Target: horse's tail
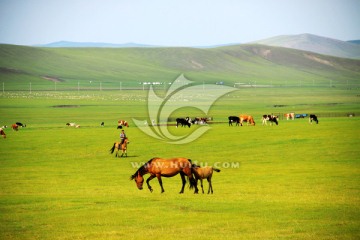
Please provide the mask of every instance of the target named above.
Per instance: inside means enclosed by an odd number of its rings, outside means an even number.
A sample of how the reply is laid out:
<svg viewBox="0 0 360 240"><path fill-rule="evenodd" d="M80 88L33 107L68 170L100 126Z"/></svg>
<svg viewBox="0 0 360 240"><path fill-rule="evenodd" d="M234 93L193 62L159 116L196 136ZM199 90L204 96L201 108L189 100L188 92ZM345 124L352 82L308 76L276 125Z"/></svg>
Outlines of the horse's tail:
<svg viewBox="0 0 360 240"><path fill-rule="evenodd" d="M196 187L196 181L194 177L193 176L190 180L189 178L189 184L190 184L189 188L192 189Z"/></svg>
<svg viewBox="0 0 360 240"><path fill-rule="evenodd" d="M213 167L213 170L217 172L220 172L221 170Z"/></svg>
<svg viewBox="0 0 360 240"><path fill-rule="evenodd" d="M110 150L111 155L113 153L115 148L116 142L115 142L113 146Z"/></svg>

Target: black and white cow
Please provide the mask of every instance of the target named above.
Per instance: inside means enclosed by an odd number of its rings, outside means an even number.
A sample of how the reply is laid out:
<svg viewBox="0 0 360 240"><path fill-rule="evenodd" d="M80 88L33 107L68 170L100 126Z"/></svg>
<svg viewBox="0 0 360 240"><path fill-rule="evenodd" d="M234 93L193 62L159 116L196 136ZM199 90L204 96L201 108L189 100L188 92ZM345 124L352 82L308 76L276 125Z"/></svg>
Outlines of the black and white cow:
<svg viewBox="0 0 360 240"><path fill-rule="evenodd" d="M228 118L229 122L229 126L232 126L232 123L235 122L237 127L238 125L239 127L240 119L240 118L236 116L229 116Z"/></svg>
<svg viewBox="0 0 360 240"><path fill-rule="evenodd" d="M278 124L278 116L272 115L263 115L262 120L262 125L267 125L267 121L271 121L270 122L271 127L274 122L277 126Z"/></svg>
<svg viewBox="0 0 360 240"><path fill-rule="evenodd" d="M184 118L177 118L176 121L177 122L176 126L177 128L180 123L182 127L187 126L190 128L191 124L191 119L188 117Z"/></svg>
<svg viewBox="0 0 360 240"><path fill-rule="evenodd" d="M315 121L317 125L319 121L318 120L317 116L313 114L310 114L309 119L309 123L313 124L312 123L312 121Z"/></svg>
<svg viewBox="0 0 360 240"><path fill-rule="evenodd" d="M26 124L22 124L21 122L16 122L16 125L20 127L26 127Z"/></svg>

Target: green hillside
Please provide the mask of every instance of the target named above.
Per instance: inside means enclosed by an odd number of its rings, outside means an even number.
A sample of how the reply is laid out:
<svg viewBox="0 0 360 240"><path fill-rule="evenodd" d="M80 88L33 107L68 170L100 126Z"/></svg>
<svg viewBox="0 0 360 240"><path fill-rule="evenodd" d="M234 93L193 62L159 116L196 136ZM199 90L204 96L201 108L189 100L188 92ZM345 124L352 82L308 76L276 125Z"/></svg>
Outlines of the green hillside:
<svg viewBox="0 0 360 240"><path fill-rule="evenodd" d="M100 81L104 89L116 89L120 87L128 88L141 87L141 82L156 82L167 83L173 81L179 74L184 73L187 78L198 83L212 83L223 81L227 86L232 86L236 83L261 86L330 86L358 86L360 82L360 60L344 59L291 49L253 44L255 45L240 45L214 48L210 49L186 48L49 48L30 47L10 45L0 45L0 81L5 85L7 90L27 90L30 81L34 90L52 90L55 83L58 89L75 89L80 86L87 89L98 88Z"/></svg>

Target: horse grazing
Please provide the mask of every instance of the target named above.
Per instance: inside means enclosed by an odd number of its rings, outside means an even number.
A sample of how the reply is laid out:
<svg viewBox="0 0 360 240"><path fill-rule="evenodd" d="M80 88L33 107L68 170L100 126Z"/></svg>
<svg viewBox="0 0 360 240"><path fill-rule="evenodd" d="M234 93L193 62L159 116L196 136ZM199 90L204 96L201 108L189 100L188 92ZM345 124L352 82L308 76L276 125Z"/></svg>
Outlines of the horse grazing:
<svg viewBox="0 0 360 240"><path fill-rule="evenodd" d="M255 126L255 122L252 116L248 115L240 115L240 125L243 126L243 122L247 122L247 125L250 125L248 124Z"/></svg>
<svg viewBox="0 0 360 240"><path fill-rule="evenodd" d="M1 127L0 130L0 135L4 138L6 138L6 135L3 129Z"/></svg>
<svg viewBox="0 0 360 240"><path fill-rule="evenodd" d="M233 126L232 123L235 122L237 127L238 125L239 127L240 119L241 118L234 116L229 116L228 118L229 122L229 126Z"/></svg>
<svg viewBox="0 0 360 240"><path fill-rule="evenodd" d="M309 119L309 123L313 124L312 123L312 121L315 121L317 125L319 121L318 120L317 116L313 114L310 114Z"/></svg>
<svg viewBox="0 0 360 240"><path fill-rule="evenodd" d="M211 179L212 177L213 171L220 172L220 169L215 168L210 166L202 167L193 164L193 169L195 170L194 174L196 181L200 180L202 191L203 195L204 194L203 183L203 179L205 179L206 178L209 184L208 193L209 194L211 190L211 194L213 194L213 191Z"/></svg>
<svg viewBox="0 0 360 240"><path fill-rule="evenodd" d="M120 143L122 142L115 142L113 146L110 150L110 153L113 154L116 148L116 152L115 157L123 157L123 156L127 157L127 144L129 144L130 143L128 139L129 138L125 138L123 144ZM121 150L122 150L122 152L121 156L119 156L118 151Z"/></svg>
<svg viewBox="0 0 360 240"><path fill-rule="evenodd" d="M129 127L129 125L127 121L123 120L120 120L118 121L118 125L117 129L122 129L123 126Z"/></svg>
<svg viewBox="0 0 360 240"><path fill-rule="evenodd" d="M139 190L143 190L143 184L144 180L143 176L146 174L150 174L150 177L146 181L146 182L151 193L153 190L149 183L149 181L156 177L157 177L163 194L164 190L161 177L172 177L180 173L182 181L182 187L180 193L184 193L184 189L186 182L185 176L189 177L190 184L190 188L195 188L195 193L198 193L198 189L197 187L195 178L193 176L194 171L192 167L192 163L190 159L184 158L175 158L167 159L157 158L153 158L146 163L137 170L130 178L130 180L135 180L137 186Z"/></svg>

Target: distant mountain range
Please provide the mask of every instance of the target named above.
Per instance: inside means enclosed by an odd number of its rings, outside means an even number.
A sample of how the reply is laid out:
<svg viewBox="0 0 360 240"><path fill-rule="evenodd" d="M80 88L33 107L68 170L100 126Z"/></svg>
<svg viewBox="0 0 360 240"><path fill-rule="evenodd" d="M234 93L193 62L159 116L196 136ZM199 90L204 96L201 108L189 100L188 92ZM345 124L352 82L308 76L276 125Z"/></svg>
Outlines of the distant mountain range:
<svg viewBox="0 0 360 240"><path fill-rule="evenodd" d="M360 40L343 41L320 36L309 34L301 34L297 35L286 35L278 36L249 43L252 44L258 44L270 46L274 46L294 49L312 52L316 53L344 58L360 59ZM167 47L165 46L160 46L143 44L133 43L116 44L112 43L90 42L80 42L61 41L40 45L36 45L36 47L57 48L152 48ZM195 46L192 48L214 48L226 46L241 45L237 43L228 44L209 46Z"/></svg>
<svg viewBox="0 0 360 240"><path fill-rule="evenodd" d="M263 40L251 42L264 45L282 47L307 51L313 52L321 54L345 58L349 58L360 59L360 40L344 41L328 38L310 34L301 34L299 35L287 35L279 36Z"/></svg>
<svg viewBox="0 0 360 240"><path fill-rule="evenodd" d="M116 44L112 43L92 42L81 42L61 41L57 41L59 42L54 42L46 44L38 45L34 45L37 47L58 48L82 48L86 47L97 48L122 48L141 47L155 47L157 46L151 45L132 43Z"/></svg>

